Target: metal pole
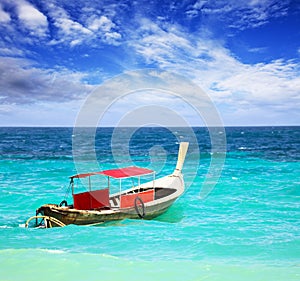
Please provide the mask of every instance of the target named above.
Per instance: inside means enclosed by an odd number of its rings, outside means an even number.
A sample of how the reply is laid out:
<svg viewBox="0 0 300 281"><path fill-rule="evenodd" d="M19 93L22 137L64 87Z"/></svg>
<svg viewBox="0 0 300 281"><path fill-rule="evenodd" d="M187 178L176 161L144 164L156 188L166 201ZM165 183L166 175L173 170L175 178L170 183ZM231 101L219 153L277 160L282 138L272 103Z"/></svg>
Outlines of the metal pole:
<svg viewBox="0 0 300 281"><path fill-rule="evenodd" d="M120 198L119 202L120 202L119 208L121 208L121 181L122 181L120 177L120 191L119 195L120 193Z"/></svg>
<svg viewBox="0 0 300 281"><path fill-rule="evenodd" d="M138 180L139 191L140 193L140 177L139 175Z"/></svg>
<svg viewBox="0 0 300 281"><path fill-rule="evenodd" d="M153 201L155 198L155 171L153 174L153 192L154 190L153 195Z"/></svg>
<svg viewBox="0 0 300 281"><path fill-rule="evenodd" d="M72 191L72 195L74 195L74 181L72 177L71 179L71 183Z"/></svg>

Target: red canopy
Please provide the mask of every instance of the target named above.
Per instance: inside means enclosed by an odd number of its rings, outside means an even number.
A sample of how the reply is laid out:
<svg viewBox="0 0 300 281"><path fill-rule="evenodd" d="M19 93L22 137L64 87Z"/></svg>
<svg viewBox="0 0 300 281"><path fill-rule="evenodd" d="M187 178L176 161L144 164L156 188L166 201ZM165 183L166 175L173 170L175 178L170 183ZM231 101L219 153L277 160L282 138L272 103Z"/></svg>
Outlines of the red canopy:
<svg viewBox="0 0 300 281"><path fill-rule="evenodd" d="M154 173L154 171L149 169L132 166L133 167L127 167L118 169L114 169L97 172L81 174L79 174L69 177L72 178L82 178L95 175L104 175L115 178L123 178L139 176Z"/></svg>

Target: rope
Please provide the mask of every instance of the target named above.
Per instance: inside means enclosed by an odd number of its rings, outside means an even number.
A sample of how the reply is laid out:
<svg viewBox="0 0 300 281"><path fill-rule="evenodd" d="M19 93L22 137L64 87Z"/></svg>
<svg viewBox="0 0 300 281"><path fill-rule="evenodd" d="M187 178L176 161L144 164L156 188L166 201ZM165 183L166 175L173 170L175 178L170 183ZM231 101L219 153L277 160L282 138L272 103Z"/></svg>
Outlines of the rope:
<svg viewBox="0 0 300 281"><path fill-rule="evenodd" d="M71 181L66 191L64 198L65 201L69 195L72 183Z"/></svg>

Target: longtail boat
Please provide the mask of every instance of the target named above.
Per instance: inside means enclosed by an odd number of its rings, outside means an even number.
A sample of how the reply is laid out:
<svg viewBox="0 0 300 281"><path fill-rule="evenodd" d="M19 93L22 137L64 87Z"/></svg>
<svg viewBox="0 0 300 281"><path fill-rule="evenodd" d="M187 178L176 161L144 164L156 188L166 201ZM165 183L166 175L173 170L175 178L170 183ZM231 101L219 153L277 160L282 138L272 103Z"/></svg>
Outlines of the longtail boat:
<svg viewBox="0 0 300 281"><path fill-rule="evenodd" d="M179 148L178 157L176 167L172 174L159 178L155 178L155 171L145 168L135 166L82 174L77 174L70 177L70 185L72 189L73 204L69 205L64 199L60 204L47 204L43 205L36 210L36 215L28 219L24 226L28 227L31 220L35 220L35 226L46 228L56 226L63 226L71 224L80 225L95 225L106 222L127 219L136 219L140 218L149 219L155 218L165 212L173 203L177 198L183 194L185 188L182 170L189 143L185 142L181 142ZM75 180L83 180L87 180L88 186L84 192L75 193ZM103 188L93 189L92 183L96 177L106 177L106 183ZM112 192L112 181L118 182L119 190L116 192ZM131 187L123 190L122 182L132 182ZM143 182L143 177L149 178L150 175L153 180Z"/></svg>

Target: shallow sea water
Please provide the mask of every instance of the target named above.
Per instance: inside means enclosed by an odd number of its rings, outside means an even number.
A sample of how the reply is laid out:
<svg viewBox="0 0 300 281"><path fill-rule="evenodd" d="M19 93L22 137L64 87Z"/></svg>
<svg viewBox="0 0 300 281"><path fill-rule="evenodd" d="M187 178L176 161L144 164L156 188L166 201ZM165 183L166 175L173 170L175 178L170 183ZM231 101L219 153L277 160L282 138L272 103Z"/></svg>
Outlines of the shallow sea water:
<svg viewBox="0 0 300 281"><path fill-rule="evenodd" d="M197 170L197 175L182 197L178 199L166 213L154 220L126 220L95 227L71 225L63 228L43 229L24 229L25 220L35 214L35 209L45 203L60 203L64 198L68 184L68 176L76 173L72 155L72 128L0 128L0 280L207 280L300 280L300 127L266 127L248 128L226 128L227 144L227 154L222 174L216 186L206 198L201 199L199 195L211 158L209 136L205 128L194 128L200 151L200 167L197 157L189 157L184 168L184 173L187 179ZM151 168L154 152L158 153L158 159L163 165L159 175L166 175L174 169L179 140L185 140L184 129L171 131L160 128L145 128L135 131L130 142L130 154L134 164ZM96 143L97 157L102 168L110 168L113 157L110 144L113 128L102 128L97 130ZM151 151L151 147L159 147L164 150ZM89 166L88 156L82 165ZM68 194L68 203L72 200Z"/></svg>

